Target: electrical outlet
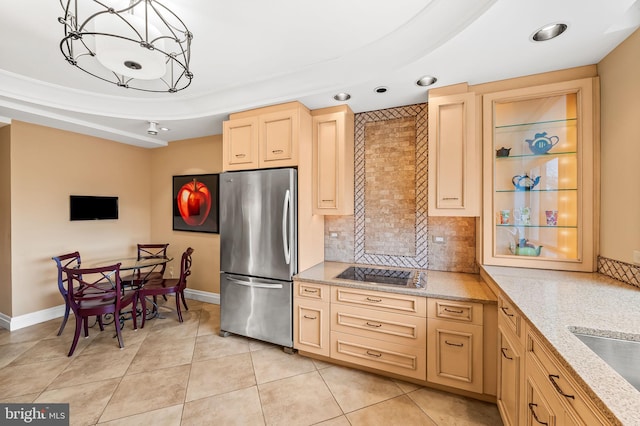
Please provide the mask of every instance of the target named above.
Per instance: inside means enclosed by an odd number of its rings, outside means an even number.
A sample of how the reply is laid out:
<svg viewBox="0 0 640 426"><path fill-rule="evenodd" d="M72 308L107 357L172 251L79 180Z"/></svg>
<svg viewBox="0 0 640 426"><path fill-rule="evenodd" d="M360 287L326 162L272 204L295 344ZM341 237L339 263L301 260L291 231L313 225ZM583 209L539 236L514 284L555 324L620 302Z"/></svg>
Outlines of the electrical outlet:
<svg viewBox="0 0 640 426"><path fill-rule="evenodd" d="M434 243L443 244L445 243L445 237L441 236L433 236L433 241Z"/></svg>
<svg viewBox="0 0 640 426"><path fill-rule="evenodd" d="M169 272L170 278L173 278L174 276L174 269L172 265L170 268L169 266Z"/></svg>
<svg viewBox="0 0 640 426"><path fill-rule="evenodd" d="M640 265L640 250L634 250L633 253L633 263L639 265Z"/></svg>

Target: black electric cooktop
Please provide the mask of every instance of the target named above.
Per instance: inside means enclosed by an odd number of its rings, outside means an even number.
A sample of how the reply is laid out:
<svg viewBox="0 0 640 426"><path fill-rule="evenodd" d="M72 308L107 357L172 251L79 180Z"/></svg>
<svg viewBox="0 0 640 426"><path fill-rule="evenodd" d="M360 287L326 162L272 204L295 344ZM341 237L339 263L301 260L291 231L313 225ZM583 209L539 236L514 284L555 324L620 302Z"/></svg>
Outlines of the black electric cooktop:
<svg viewBox="0 0 640 426"><path fill-rule="evenodd" d="M413 271L393 270L362 267L355 267L351 266L335 277L337 278L363 282L369 282L405 286L411 282L413 274Z"/></svg>

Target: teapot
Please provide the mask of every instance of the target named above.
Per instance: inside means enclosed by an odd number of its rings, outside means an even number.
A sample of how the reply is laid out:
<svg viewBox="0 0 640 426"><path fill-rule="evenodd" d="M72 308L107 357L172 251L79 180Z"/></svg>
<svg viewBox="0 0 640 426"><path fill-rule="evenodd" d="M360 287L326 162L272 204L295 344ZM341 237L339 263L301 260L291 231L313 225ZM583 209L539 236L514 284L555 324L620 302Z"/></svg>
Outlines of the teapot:
<svg viewBox="0 0 640 426"><path fill-rule="evenodd" d="M522 175L516 175L512 177L512 182L514 186L517 191L527 191L532 189L538 184L540 180L540 176L531 177L527 174Z"/></svg>
<svg viewBox="0 0 640 426"><path fill-rule="evenodd" d="M527 239L521 238L516 246L512 245L509 247L512 254L523 256L540 256L542 247L542 244L537 246L529 242Z"/></svg>
<svg viewBox="0 0 640 426"><path fill-rule="evenodd" d="M503 147L497 150L496 151L496 156L499 157L508 157L510 152L511 148L507 148Z"/></svg>
<svg viewBox="0 0 640 426"><path fill-rule="evenodd" d="M535 154L545 154L554 146L559 142L559 136L550 136L548 137L546 131L541 133L536 133L533 139L527 139L525 140L529 145L530 150Z"/></svg>

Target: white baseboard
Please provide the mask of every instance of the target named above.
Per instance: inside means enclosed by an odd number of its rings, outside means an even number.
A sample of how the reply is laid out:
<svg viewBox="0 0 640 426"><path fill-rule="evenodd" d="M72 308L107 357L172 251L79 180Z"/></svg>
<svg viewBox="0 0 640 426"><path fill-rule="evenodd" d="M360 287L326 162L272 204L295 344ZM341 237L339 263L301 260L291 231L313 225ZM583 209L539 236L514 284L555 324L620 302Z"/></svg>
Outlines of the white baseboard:
<svg viewBox="0 0 640 426"><path fill-rule="evenodd" d="M220 294L216 293L186 288L184 292L185 294L185 298L204 302L214 304L220 304Z"/></svg>
<svg viewBox="0 0 640 426"><path fill-rule="evenodd" d="M23 315L13 317L0 313L0 327L13 331L26 327L58 318L64 317L65 304ZM185 298L213 304L220 304L220 294L192 289L185 289Z"/></svg>
<svg viewBox="0 0 640 426"><path fill-rule="evenodd" d="M0 313L0 326L11 331L16 330L54 319L64 317L65 305L63 304L54 307L18 316L12 317Z"/></svg>

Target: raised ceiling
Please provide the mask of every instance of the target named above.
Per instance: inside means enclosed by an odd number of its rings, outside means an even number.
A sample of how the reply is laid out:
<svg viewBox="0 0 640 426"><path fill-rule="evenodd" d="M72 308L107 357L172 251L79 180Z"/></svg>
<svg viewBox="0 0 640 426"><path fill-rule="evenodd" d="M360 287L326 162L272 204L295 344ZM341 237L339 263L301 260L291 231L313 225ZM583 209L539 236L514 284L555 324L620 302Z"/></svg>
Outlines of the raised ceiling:
<svg viewBox="0 0 640 426"><path fill-rule="evenodd" d="M404 0L398 3L385 0L327 0L320 2L244 0L240 1L181 0L159 0L179 15L194 34L191 68L195 76L191 87L174 94L145 93L119 88L94 78L67 64L58 47L64 31L57 19L63 14L59 1L23 0L3 6L0 22L0 123L16 119L96 136L143 147L159 147L170 141L222 133L222 121L232 112L299 99L310 110L337 104L332 95L343 91L352 94L347 102L356 113L428 101L428 88L416 86L415 81L426 74L438 77L435 87L465 82L474 84L597 63L636 29L640 23L640 0L535 0ZM567 23L568 31L556 39L539 44L529 40L535 29L556 22ZM146 132L150 119L171 130L151 137ZM389 89L382 94L373 91L380 85ZM103 3L115 3L123 0L107 0Z"/></svg>

